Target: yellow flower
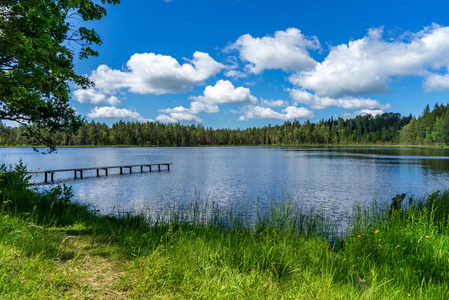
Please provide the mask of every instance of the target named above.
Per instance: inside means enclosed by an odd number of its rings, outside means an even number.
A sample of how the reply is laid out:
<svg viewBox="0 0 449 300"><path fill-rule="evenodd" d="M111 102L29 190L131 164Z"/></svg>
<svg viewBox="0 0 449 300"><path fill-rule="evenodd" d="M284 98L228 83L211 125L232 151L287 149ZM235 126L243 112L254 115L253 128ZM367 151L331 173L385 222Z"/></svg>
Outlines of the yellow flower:
<svg viewBox="0 0 449 300"><path fill-rule="evenodd" d="M374 232L376 234L380 232L381 231L377 230Z"/></svg>
<svg viewBox="0 0 449 300"><path fill-rule="evenodd" d="M358 235L359 239L361 236L362 235Z"/></svg>
<svg viewBox="0 0 449 300"><path fill-rule="evenodd" d="M396 248L399 248L400 246L401 245L397 245Z"/></svg>
<svg viewBox="0 0 449 300"><path fill-rule="evenodd" d="M425 238L429 238L431 236L425 236Z"/></svg>

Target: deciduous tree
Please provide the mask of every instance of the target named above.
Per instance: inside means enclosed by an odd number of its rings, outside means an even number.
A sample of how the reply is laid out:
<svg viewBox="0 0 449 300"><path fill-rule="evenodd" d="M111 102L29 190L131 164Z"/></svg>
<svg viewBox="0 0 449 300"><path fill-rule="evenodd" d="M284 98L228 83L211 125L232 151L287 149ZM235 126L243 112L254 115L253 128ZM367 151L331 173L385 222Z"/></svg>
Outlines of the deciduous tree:
<svg viewBox="0 0 449 300"><path fill-rule="evenodd" d="M26 126L29 135L33 136L53 150L54 146L51 134L41 135L43 127L51 133L59 129L73 134L81 124L81 119L69 104L70 92L70 83L86 88L92 85L88 78L77 74L74 70L74 65L73 61L75 53L73 45L79 45L78 55L81 60L99 54L91 46L101 44L101 40L98 34L92 29L80 25L86 21L102 19L106 14L105 4L117 4L121 0L99 0L97 4L90 0L0 0L0 120L10 120Z"/></svg>

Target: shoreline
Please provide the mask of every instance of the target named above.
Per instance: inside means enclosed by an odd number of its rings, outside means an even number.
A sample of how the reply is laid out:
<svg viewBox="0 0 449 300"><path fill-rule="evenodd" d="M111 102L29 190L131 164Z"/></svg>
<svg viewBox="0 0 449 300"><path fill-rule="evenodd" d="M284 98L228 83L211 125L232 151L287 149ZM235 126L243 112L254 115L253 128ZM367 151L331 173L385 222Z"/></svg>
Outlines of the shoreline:
<svg viewBox="0 0 449 300"><path fill-rule="evenodd" d="M325 215L304 213L284 201L274 203L269 212L258 216L254 225L250 225L230 211L223 211L213 206L195 204L169 211L166 218L161 211L151 219L143 215L126 215L122 217L101 216L89 211L88 207L70 201L72 195L69 187L55 187L46 193L28 190L24 181L9 181L21 171L4 168L0 174L0 268L0 297L133 299L154 297L218 299L239 298L263 299L292 298L334 299L339 298L362 299L443 299L449 297L449 250L449 191L436 192L423 199L412 199L409 206L394 210L376 205L354 208L352 225L343 234L330 241L329 234L335 229Z"/></svg>
<svg viewBox="0 0 449 300"><path fill-rule="evenodd" d="M449 146L441 145L418 145L384 144L312 144L283 144L261 145L220 145L216 145L174 146L143 145L72 145L56 146L56 148L183 148L181 147L189 148L193 148L197 147L201 148L214 147L292 147L315 148L343 148L347 147L356 148L399 148L422 149L449 149ZM0 148L30 148L43 149L48 148L44 145L36 146L5 146L1 145Z"/></svg>

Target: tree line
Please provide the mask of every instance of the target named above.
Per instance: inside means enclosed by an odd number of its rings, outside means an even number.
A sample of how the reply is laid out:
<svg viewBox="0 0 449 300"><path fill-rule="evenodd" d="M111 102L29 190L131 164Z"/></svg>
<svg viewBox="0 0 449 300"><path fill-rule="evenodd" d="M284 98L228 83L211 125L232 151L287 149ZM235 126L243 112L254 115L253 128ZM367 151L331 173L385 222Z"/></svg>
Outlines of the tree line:
<svg viewBox="0 0 449 300"><path fill-rule="evenodd" d="M64 131L52 131L48 129L39 128L41 135L50 140L57 146L167 146L231 145L302 145L311 144L315 145L364 144L396 144L419 145L449 145L449 105L436 104L431 111L428 104L419 117L410 116L402 116L398 113L385 113L376 116L368 115L358 116L352 119L332 118L313 123L308 120L302 123L298 121L288 121L281 125L270 125L259 128L233 129L215 129L201 125L182 125L178 123L172 123L148 122L144 123L119 121L110 127L103 123L93 122L84 122L75 134L71 135ZM27 134L27 126L10 127L0 123L0 146L39 146L39 141Z"/></svg>

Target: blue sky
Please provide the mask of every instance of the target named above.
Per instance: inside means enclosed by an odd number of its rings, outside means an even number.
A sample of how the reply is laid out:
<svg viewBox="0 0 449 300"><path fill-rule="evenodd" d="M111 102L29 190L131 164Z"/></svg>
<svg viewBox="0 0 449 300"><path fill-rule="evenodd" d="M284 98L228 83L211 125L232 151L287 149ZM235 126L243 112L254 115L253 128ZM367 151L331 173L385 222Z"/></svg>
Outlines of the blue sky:
<svg viewBox="0 0 449 300"><path fill-rule="evenodd" d="M278 124L294 119L302 121L309 119L313 122L332 117L352 117L360 114L390 112L419 115L427 103L447 103L449 94L449 26L448 21L449 4L445 1L336 1L176 0L122 0L121 5L107 6L108 14L104 19L86 24L96 29L103 40L99 57L75 62L77 72L89 76L96 85L94 89L82 90L73 85L71 104L88 119L111 124L119 120L174 122L185 124L199 123L216 128L241 128Z"/></svg>

